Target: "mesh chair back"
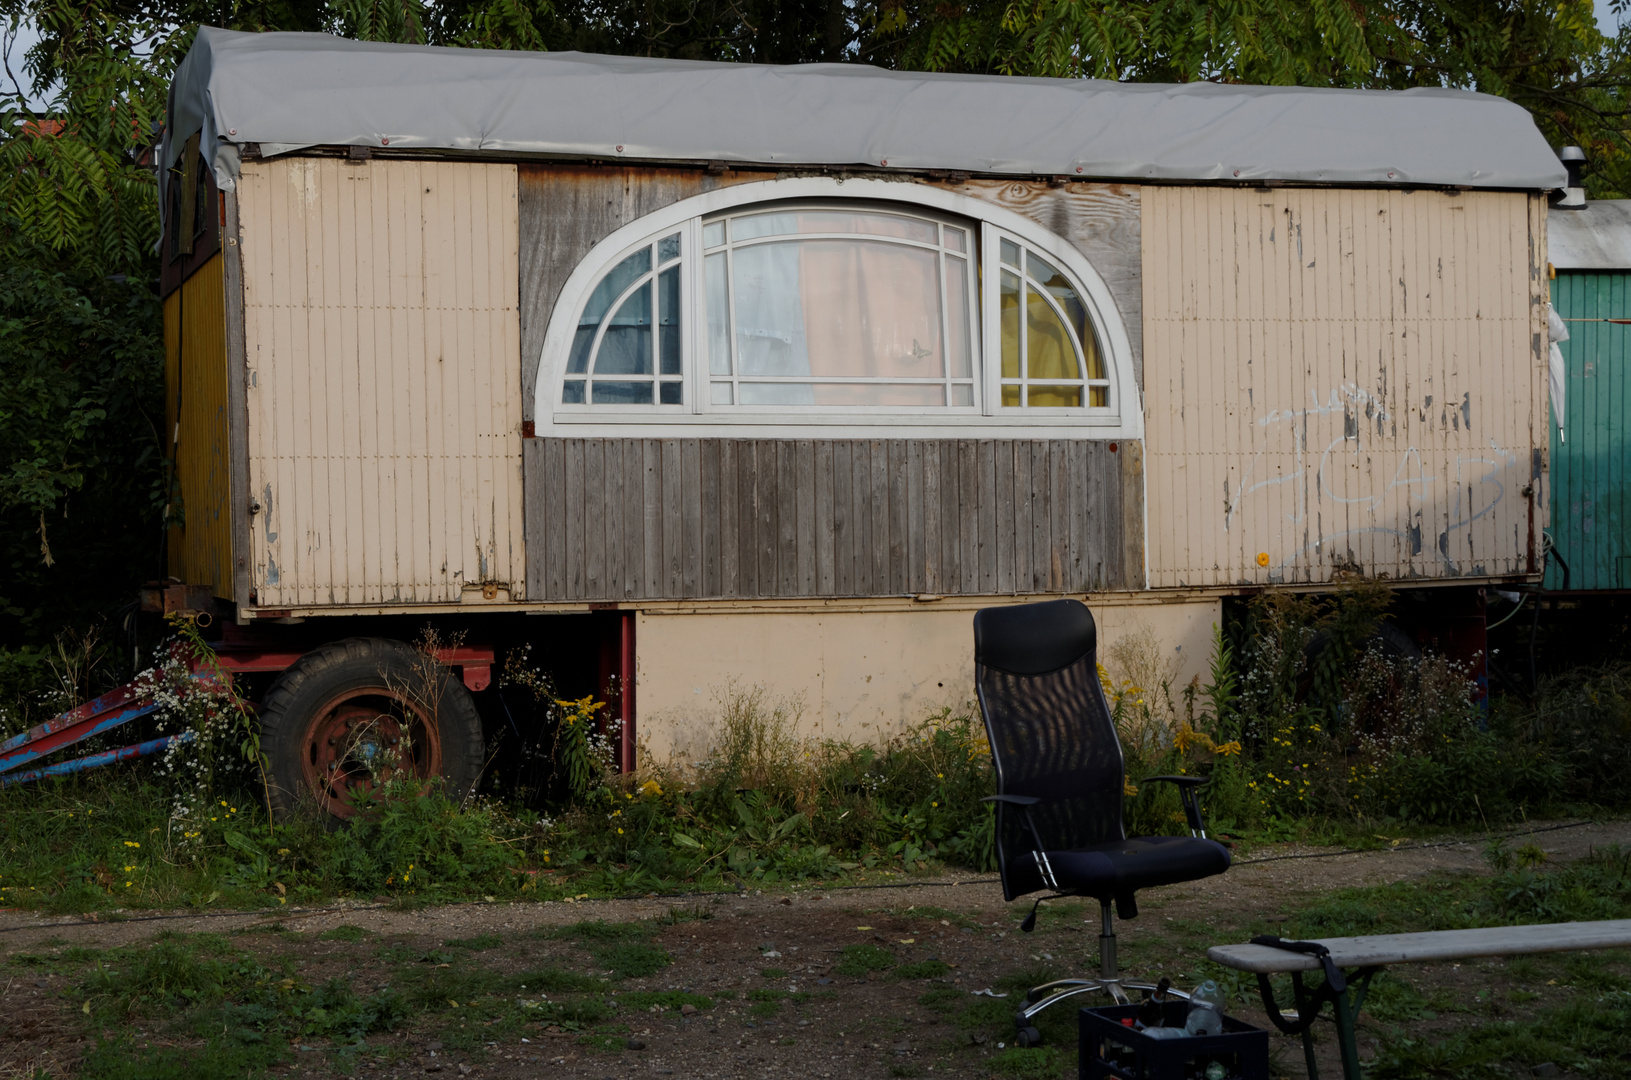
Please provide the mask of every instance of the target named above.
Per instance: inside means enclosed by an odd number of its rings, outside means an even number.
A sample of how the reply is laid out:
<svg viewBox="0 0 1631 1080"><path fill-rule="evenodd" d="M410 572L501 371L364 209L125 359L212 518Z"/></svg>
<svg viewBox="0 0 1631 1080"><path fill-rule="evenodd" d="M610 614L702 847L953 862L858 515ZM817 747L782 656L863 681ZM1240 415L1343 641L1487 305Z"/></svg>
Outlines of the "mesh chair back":
<svg viewBox="0 0 1631 1080"><path fill-rule="evenodd" d="M1097 673L1095 622L1085 605L1070 599L1050 602L979 610L975 616L976 689L992 751L999 793L1043 798L1030 812L1047 850L1065 850L1123 839L1124 759ZM997 804L997 855L1007 898L1041 887L1034 881L1010 881L1009 858L1035 848L1018 809Z"/></svg>

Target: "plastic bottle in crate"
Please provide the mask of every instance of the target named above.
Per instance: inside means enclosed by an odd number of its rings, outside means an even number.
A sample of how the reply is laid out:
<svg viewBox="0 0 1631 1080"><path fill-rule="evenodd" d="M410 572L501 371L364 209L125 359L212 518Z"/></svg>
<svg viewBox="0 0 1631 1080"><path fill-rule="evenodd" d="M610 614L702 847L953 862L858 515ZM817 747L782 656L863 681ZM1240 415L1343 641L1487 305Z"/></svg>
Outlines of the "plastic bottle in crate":
<svg viewBox="0 0 1631 1080"><path fill-rule="evenodd" d="M1188 1035L1211 1036L1221 1034L1223 1029L1222 1012L1224 1001L1222 991L1213 980L1205 980L1191 993L1189 1011L1184 1030Z"/></svg>

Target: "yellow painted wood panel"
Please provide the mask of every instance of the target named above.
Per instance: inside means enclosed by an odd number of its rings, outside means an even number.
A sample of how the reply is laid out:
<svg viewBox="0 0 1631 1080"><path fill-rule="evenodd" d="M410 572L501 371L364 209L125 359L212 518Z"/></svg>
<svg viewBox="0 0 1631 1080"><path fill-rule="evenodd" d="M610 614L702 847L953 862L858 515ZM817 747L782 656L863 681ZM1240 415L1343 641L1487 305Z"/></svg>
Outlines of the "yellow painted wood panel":
<svg viewBox="0 0 1631 1080"><path fill-rule="evenodd" d="M228 425L227 354L223 257L218 254L195 272L164 302L166 362L166 424L173 475L166 572L186 583L213 585L216 597L233 600L232 494L230 488Z"/></svg>
<svg viewBox="0 0 1631 1080"><path fill-rule="evenodd" d="M297 158L245 164L240 189L244 273L251 489L263 506L252 532L253 584L260 607L445 602L474 598L482 585L496 586L515 600L524 595L516 168L509 165Z"/></svg>
<svg viewBox="0 0 1631 1080"><path fill-rule="evenodd" d="M1543 326L1544 208L1524 193L1252 188L1145 187L1142 203L1149 568L1151 587L1327 582L1343 570L1406 579L1527 574L1541 525L1538 467L1546 443Z"/></svg>

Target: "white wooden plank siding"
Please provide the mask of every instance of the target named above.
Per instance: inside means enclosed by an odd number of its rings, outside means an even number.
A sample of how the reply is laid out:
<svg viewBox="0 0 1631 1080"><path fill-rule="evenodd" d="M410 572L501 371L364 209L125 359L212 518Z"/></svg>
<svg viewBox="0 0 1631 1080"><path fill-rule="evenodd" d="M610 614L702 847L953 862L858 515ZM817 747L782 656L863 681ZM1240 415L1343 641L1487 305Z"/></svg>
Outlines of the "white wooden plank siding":
<svg viewBox="0 0 1631 1080"><path fill-rule="evenodd" d="M1146 187L1142 221L1149 569L1151 587L1324 582L1345 569L1400 579L1531 574L1533 547L1544 524L1540 466L1547 437L1544 337L1544 209L1526 193L1325 189Z"/></svg>
<svg viewBox="0 0 1631 1080"><path fill-rule="evenodd" d="M524 589L519 325L517 310L517 183L515 166L303 158L244 164L240 189L248 379L248 422L251 494L262 505L252 528L252 586L262 607L459 601L464 588L496 583L520 599Z"/></svg>

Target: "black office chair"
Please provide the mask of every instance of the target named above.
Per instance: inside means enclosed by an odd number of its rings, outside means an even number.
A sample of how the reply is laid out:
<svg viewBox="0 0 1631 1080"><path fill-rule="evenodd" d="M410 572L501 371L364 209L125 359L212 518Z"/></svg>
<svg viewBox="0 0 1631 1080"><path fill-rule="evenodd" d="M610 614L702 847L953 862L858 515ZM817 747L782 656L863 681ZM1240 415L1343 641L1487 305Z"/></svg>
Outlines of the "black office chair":
<svg viewBox="0 0 1631 1080"><path fill-rule="evenodd" d="M1223 846L1206 838L1196 790L1205 780L1194 776L1153 776L1140 781L1178 784L1191 836L1126 838L1123 823L1124 759L1097 672L1095 621L1086 606L1072 599L979 610L974 618L977 693L991 747L999 794L986 801L995 801L997 857L1006 901L1046 888L1056 896L1088 896L1101 904L1100 973L1097 979L1063 979L1031 989L1026 1007L1015 1014L1019 1045L1037 1045L1041 1038L1031 1020L1044 1009L1080 994L1105 992L1117 1003L1129 1003L1128 990L1154 990L1151 984L1124 982L1118 972L1111 902L1122 919L1136 918L1135 890L1210 877L1229 868L1231 856ZM1035 905L1020 928L1029 933L1035 926Z"/></svg>

